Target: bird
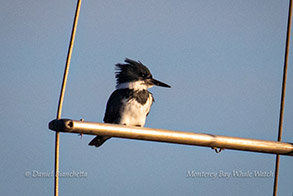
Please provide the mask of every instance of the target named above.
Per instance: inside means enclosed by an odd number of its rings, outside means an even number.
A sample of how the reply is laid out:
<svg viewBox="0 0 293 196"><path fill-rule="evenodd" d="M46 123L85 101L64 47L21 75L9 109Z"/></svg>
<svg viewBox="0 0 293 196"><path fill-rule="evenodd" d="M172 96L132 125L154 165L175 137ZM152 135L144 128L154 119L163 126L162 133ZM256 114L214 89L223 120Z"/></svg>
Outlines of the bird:
<svg viewBox="0 0 293 196"><path fill-rule="evenodd" d="M116 84L116 89L110 96L107 102L105 114L103 119L104 123L121 124L121 125L143 127L152 105L155 100L151 92L148 91L148 89L154 86L158 86L162 87L171 88L169 85L158 80L154 79L149 69L143 64L139 61L131 60L133 59L126 58L124 63L119 63L115 65L117 72L115 72ZM101 136L97 135L89 144L91 146L99 147L106 141L112 137L106 136Z"/></svg>

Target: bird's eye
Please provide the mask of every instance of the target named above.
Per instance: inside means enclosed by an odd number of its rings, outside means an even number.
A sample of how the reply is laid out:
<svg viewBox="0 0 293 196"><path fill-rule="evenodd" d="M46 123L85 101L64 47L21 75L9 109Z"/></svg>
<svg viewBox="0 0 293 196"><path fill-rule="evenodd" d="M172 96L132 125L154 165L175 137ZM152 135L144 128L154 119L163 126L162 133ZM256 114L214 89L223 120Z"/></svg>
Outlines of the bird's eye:
<svg viewBox="0 0 293 196"><path fill-rule="evenodd" d="M141 77L145 77L145 74L141 74Z"/></svg>

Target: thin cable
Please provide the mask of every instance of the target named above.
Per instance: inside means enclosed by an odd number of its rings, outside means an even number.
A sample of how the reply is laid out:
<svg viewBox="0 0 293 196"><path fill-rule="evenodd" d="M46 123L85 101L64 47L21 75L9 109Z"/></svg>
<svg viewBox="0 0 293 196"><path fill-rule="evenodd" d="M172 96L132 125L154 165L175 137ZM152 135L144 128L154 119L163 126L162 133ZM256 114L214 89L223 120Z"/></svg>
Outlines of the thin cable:
<svg viewBox="0 0 293 196"><path fill-rule="evenodd" d="M60 119L62 110L64 97L66 86L68 74L72 53L75 37L77 25L78 20L80 11L81 3L82 0L78 0L76 7L75 15L72 30L70 42L68 50L66 63L64 72L62 85L60 94L58 108L57 115L57 119ZM59 174L59 132L56 132L55 137L55 161L54 180L54 195L57 196L59 196L58 195Z"/></svg>
<svg viewBox="0 0 293 196"><path fill-rule="evenodd" d="M287 72L289 56L290 39L291 29L292 4L292 0L289 1L288 19L287 30L286 41L286 45L284 63L283 75L282 88L281 100L280 109L279 119L278 136L278 141L281 141L282 139L283 122L284 110L285 100L286 88ZM280 161L280 155L279 155L276 156L275 168L274 187L274 191L272 195L277 196L278 186L279 167Z"/></svg>

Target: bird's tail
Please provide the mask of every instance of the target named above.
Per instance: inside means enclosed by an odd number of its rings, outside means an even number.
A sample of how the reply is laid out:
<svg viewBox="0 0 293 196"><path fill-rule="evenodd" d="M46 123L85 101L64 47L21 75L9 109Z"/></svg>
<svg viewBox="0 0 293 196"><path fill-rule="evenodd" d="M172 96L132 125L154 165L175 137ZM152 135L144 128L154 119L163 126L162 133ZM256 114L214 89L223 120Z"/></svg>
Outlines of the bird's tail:
<svg viewBox="0 0 293 196"><path fill-rule="evenodd" d="M87 145L98 147L102 145L106 140L110 139L110 137L106 136L97 136Z"/></svg>

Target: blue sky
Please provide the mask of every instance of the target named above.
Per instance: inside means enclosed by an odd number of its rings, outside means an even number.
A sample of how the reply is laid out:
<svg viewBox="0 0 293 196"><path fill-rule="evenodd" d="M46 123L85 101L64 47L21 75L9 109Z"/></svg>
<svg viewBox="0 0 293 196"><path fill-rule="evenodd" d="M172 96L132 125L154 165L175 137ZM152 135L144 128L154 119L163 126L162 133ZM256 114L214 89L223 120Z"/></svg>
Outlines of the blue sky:
<svg viewBox="0 0 293 196"><path fill-rule="evenodd" d="M62 116L66 118L102 122L107 99L115 87L114 72L114 65L123 61L126 57L141 61L149 67L154 77L171 85L171 89L155 87L149 90L154 94L156 101L153 105L145 126L157 128L270 140L276 140L277 135L288 5L288 1L262 0L244 0L150 1L95 1L83 1L69 75ZM53 177L32 177L33 172L51 173L54 166L54 132L48 130L48 122L56 117L57 105L76 2L67 0L61 1L26 1L12 0L2 2L0 10L0 41L1 45L0 52L0 102L1 134L0 143L1 169L0 188L3 195L53 195ZM87 172L87 178L60 178L60 195L237 195L271 195L273 188L273 178L242 178L238 177L224 178L186 178L187 171L203 172L207 173L234 172L274 171L275 156L273 155L226 150L218 154L208 148L121 139L112 139L99 149L86 145L94 137L85 135L81 138L73 134L60 134L60 172ZM284 123L283 141L292 142L293 134L293 89L292 82L293 70L290 51ZM289 183L293 180L292 157L281 157L281 164L279 180L279 195L293 195L293 190ZM31 175L25 178L26 171Z"/></svg>

